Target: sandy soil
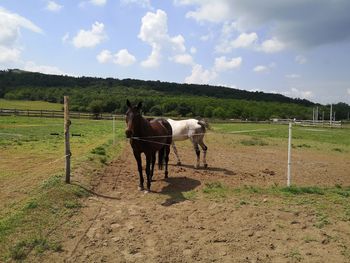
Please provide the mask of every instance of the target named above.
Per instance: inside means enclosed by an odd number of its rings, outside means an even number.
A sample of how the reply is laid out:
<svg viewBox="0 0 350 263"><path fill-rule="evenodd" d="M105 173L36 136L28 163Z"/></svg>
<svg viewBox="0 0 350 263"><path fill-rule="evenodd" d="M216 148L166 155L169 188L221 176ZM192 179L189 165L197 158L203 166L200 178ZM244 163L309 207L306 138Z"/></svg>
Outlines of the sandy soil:
<svg viewBox="0 0 350 263"><path fill-rule="evenodd" d="M152 184L153 193L146 194L137 191L138 179L136 163L128 145L119 158L108 165L105 170L98 173L93 181L93 190L96 194L87 199L79 215L72 218L68 225L62 252L43 256L43 261L64 262L248 262L349 262L350 230L348 222L338 221L321 228L314 227L318 216L314 210L295 204L282 203L281 198L272 196L263 197L245 195L246 202L242 202L242 196L235 195L222 199L210 199L202 197L188 200L183 196L185 192L193 190L198 191L209 182L220 182L230 186L256 185L263 187L275 184L286 185L286 149L277 146L245 147L223 147L221 142L209 144L208 159L209 169L193 169L194 155L188 141L177 145L184 165L180 167L174 165L176 159L172 156L168 180L163 180L163 171L155 171L155 180ZM350 185L350 161L342 154L333 153L327 154L315 151L294 149L293 154L293 183L299 185L312 185L333 186L337 184Z"/></svg>

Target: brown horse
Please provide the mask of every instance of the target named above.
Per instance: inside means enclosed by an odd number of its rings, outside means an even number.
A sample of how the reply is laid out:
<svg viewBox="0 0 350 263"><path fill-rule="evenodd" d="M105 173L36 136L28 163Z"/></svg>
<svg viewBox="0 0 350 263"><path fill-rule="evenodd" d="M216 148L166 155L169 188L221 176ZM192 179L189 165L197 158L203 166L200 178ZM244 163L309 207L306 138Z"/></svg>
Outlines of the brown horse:
<svg viewBox="0 0 350 263"><path fill-rule="evenodd" d="M141 112L142 103L141 102L136 106L132 106L128 99L127 101L128 109L126 113L126 121L127 127L125 131L127 138L130 138L130 142L135 159L136 159L140 178L139 190L144 190L144 181L142 173L142 166L141 153L144 153L146 157L147 192L151 191L150 190L156 157L156 152L158 152L158 161L159 169L162 169L163 164L163 160L165 160L165 178L168 178L168 165L170 149L170 146L172 142L172 129L169 123L164 119L160 119L148 120L142 117Z"/></svg>

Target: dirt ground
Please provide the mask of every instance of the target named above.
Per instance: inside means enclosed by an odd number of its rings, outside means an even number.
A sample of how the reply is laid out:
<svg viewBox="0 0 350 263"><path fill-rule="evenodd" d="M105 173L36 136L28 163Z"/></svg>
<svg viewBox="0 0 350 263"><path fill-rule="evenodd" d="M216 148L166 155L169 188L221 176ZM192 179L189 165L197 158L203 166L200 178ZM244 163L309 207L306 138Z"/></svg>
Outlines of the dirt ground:
<svg viewBox="0 0 350 263"><path fill-rule="evenodd" d="M200 191L209 182L220 182L228 186L241 187L245 185L253 185L264 187L286 184L286 149L282 147L267 146L225 147L212 141L208 146L208 169L194 169L195 156L189 142L178 143L178 149L184 165L180 167L175 165L176 161L173 154L170 162L169 179L163 179L163 171L155 170L155 180L152 184L152 193L146 194L137 190L138 183L137 166L128 144L120 157L109 164L104 171L98 172L93 181L93 190L96 194L86 200L80 214L72 218L68 225L70 231L65 233L64 252L44 255L43 261L64 262L249 262L350 262L350 231L349 222L337 221L322 228L315 227L318 216L316 212L308 207L292 203L286 203L278 196L233 195L227 198L213 199L202 197L185 199L184 194L189 191ZM293 152L292 184L303 185L335 186L335 184L350 185L350 160L343 154L334 153L326 154L321 152L296 148ZM79 179L77 174L73 180Z"/></svg>

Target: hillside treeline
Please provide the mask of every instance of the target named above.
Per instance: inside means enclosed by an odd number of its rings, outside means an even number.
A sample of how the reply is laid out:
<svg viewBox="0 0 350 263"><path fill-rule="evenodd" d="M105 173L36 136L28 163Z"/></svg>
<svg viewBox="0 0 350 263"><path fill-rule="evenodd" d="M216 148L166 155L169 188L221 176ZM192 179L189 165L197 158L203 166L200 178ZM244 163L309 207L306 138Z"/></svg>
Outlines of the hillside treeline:
<svg viewBox="0 0 350 263"><path fill-rule="evenodd" d="M294 100L277 94L253 93L245 91L246 94L259 95L261 99L233 98L235 89L229 97L225 97L226 88L205 86L195 85L184 85L172 83L173 90L166 87L165 83L154 81L124 80L93 78L76 78L64 76L55 76L36 73L28 73L8 71L2 71L0 75L0 97L11 100L38 100L62 103L64 95L69 95L71 102L71 110L78 111L89 111L94 113L105 112L112 112L122 114L126 113L126 98L134 102L143 101L143 110L145 114L160 116L205 117L259 120L267 120L273 118L285 118L312 119L312 103L305 100ZM348 104L340 103L333 106L337 114L337 119L341 118L345 119L350 108ZM329 119L329 107L319 105L320 119L323 111L325 119ZM270 95L275 95L283 100L270 101ZM195 94L198 87L205 89L204 93ZM216 96L208 96L212 90L217 91ZM146 83L160 84L156 88ZM184 87L188 88L192 91L181 92ZM284 98L291 101L285 103ZM263 100L265 94L267 99ZM140 86L135 86L137 82Z"/></svg>

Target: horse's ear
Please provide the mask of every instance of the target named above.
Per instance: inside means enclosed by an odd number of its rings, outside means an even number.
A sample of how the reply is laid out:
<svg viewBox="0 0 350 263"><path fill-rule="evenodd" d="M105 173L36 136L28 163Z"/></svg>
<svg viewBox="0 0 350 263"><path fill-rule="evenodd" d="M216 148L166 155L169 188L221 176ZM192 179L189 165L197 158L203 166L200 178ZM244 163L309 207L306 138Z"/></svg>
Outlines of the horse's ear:
<svg viewBox="0 0 350 263"><path fill-rule="evenodd" d="M129 100L127 98L127 102L126 103L129 108L131 108L131 104Z"/></svg>
<svg viewBox="0 0 350 263"><path fill-rule="evenodd" d="M139 102L137 106L137 107L139 111L142 107L142 102Z"/></svg>

